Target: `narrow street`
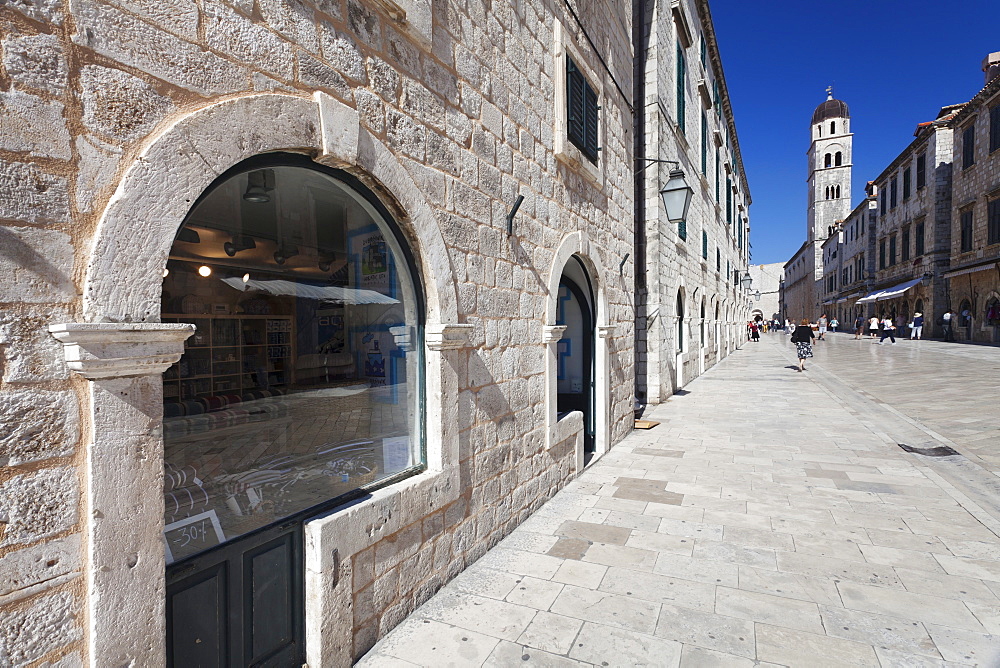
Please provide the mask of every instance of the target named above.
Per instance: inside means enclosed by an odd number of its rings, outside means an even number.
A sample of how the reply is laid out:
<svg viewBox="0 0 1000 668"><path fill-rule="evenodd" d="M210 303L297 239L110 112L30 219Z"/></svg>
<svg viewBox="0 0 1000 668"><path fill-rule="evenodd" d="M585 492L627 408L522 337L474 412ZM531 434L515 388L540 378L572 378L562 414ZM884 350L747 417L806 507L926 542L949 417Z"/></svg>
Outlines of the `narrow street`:
<svg viewBox="0 0 1000 668"><path fill-rule="evenodd" d="M999 666L1000 662L1000 409L995 390L1000 368L1000 348L923 341L881 346L840 333L818 343L804 373L795 372L794 346L778 332L741 349L643 417L662 422L652 430L634 432L382 640L359 663L364 666L592 665L603 666ZM937 454L951 447L960 454L940 457L908 453L898 444Z"/></svg>

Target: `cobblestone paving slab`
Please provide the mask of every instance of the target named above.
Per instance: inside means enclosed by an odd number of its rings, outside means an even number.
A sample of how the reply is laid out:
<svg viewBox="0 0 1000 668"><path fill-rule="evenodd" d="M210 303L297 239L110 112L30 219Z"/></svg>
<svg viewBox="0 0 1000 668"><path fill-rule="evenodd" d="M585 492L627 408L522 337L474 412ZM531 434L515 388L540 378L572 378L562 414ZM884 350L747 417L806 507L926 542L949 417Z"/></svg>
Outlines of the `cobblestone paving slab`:
<svg viewBox="0 0 1000 668"><path fill-rule="evenodd" d="M1000 666L1000 499L992 499L988 480L1000 471L1000 405L995 395L1000 349L920 341L885 347L836 335L818 345L805 374L790 370L794 351L784 336L773 335L745 347L645 416L662 423L656 428L631 434L504 540L386 636L358 664L364 666L772 666ZM961 455L937 458L903 452L900 441L918 447L954 446Z"/></svg>

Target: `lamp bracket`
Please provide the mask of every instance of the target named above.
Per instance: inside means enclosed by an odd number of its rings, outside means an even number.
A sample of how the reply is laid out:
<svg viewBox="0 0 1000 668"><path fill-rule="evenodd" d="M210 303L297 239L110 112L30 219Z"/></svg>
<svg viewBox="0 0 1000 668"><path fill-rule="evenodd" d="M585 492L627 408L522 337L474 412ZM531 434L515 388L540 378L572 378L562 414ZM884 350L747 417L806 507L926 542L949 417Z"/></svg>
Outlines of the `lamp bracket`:
<svg viewBox="0 0 1000 668"><path fill-rule="evenodd" d="M634 171L634 174L638 174L653 164L670 164L674 165L679 169L680 165L679 161L670 160L644 158L644 159L636 158L636 162L645 161L647 164Z"/></svg>

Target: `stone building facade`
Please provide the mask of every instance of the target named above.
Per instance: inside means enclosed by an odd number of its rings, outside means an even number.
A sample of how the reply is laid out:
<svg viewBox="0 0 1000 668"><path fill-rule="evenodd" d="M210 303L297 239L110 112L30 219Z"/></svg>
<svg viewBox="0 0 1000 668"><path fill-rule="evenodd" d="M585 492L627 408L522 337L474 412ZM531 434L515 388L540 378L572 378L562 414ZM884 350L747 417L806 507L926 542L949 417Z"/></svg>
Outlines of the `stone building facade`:
<svg viewBox="0 0 1000 668"><path fill-rule="evenodd" d="M1000 343L1000 53L992 53L982 62L987 84L952 119L955 164L952 168L952 192L950 212L950 267L946 275L949 288L949 301L946 305L959 314L959 322L954 334L961 340Z"/></svg>
<svg viewBox="0 0 1000 668"><path fill-rule="evenodd" d="M346 665L487 549L632 428L635 263L632 116L632 85L631 14L623 3L451 2L376 0L66 0L41 3L13 1L0 8L0 480L0 665L162 665L206 652L255 651L257 639L292 664ZM705 303L716 326L714 352L683 353L685 369L738 344L738 330L718 330L742 318L747 306L722 268L745 269L748 195L724 84L721 91L706 108L714 146L709 170L698 169L697 148L679 155L697 192L689 226L685 284L655 288L656 295L683 296L685 329ZM230 457L222 437L257 438L279 428L290 449L302 444L297 421L305 401L358 403L341 424L308 431L310 469L276 456L235 473L236 459L207 474L208 460ZM286 627L254 620L241 596L256 549L285 559ZM688 52L689 139L668 141L696 147L703 83L722 77L705 2L682 5L694 38L708 39L712 61L699 65L697 41ZM209 596L239 614L208 619L212 640L192 636L184 596ZM164 551L182 541L213 542L242 553L213 562L199 553L168 565ZM402 311L406 315L344 338L340 314ZM589 347L590 376L562 378L571 332ZM164 469L165 443L202 447L200 465ZM284 523L275 506L289 490L304 489L308 502ZM167 287L196 284L199 275L216 286L213 300ZM261 531L234 534L224 522L264 517ZM329 340L306 355L306 328L325 327ZM303 200L287 174L305 174L317 184ZM676 229L650 237L679 254ZM342 484L343 496L308 494L318 484ZM397 364L407 382L374 384ZM203 221L228 191L229 213ZM721 260L699 253L702 231ZM326 228L353 233L323 245ZM320 460L349 445L358 456ZM246 349L267 347L267 360L258 363ZM684 273L655 256L657 272ZM254 225L283 230L277 237L253 233ZM371 223L361 234L344 210ZM569 319L564 307L575 298L579 318ZM580 101L587 123L567 111ZM660 322L677 317L667 301ZM666 118L655 132L677 133Z"/></svg>
<svg viewBox="0 0 1000 668"><path fill-rule="evenodd" d="M889 317L908 324L916 311L925 315L926 335L935 335L934 321L947 307L947 287L944 273L949 263L951 229L952 130L949 123L954 110L946 106L934 121L920 124L915 131L916 138L874 180L878 195L878 215L874 241L875 272L867 294L858 299L858 303L871 305L871 313L881 318Z"/></svg>
<svg viewBox="0 0 1000 668"><path fill-rule="evenodd" d="M777 320L782 323L785 316L781 309L780 297L784 282L784 263L771 263L767 264L750 265L749 271L753 282L750 290L754 293L754 301L752 305L751 314L752 320L759 316L764 319Z"/></svg>
<svg viewBox="0 0 1000 668"><path fill-rule="evenodd" d="M636 290L638 349L636 396L641 403L660 403L744 342L752 302L740 281L749 268L749 208L751 201L723 68L708 3L702 0L667 3L648 1L637 3L637 11L644 23L636 45L637 114L642 114L636 132L636 221L640 221L636 246L641 278ZM693 194L686 221L669 223L660 193L674 169L680 169Z"/></svg>
<svg viewBox="0 0 1000 668"><path fill-rule="evenodd" d="M824 307L843 324L844 331L853 326L854 320L859 316L868 317L872 307L857 304L858 300L871 292L874 274L875 230L877 219L877 188L870 181L866 187L866 196L838 227L841 232L835 237L838 266L835 279L828 274L828 281L824 284L830 288L823 300Z"/></svg>

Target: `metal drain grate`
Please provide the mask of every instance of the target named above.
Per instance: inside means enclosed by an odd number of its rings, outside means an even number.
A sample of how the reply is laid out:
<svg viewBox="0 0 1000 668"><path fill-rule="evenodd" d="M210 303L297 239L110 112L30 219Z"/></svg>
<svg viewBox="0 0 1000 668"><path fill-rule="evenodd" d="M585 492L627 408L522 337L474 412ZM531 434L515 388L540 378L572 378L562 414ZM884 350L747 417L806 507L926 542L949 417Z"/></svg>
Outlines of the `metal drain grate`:
<svg viewBox="0 0 1000 668"><path fill-rule="evenodd" d="M941 446L929 448L919 448L900 443L896 444L906 452L932 457L942 457L956 455L961 454L949 446Z"/></svg>

